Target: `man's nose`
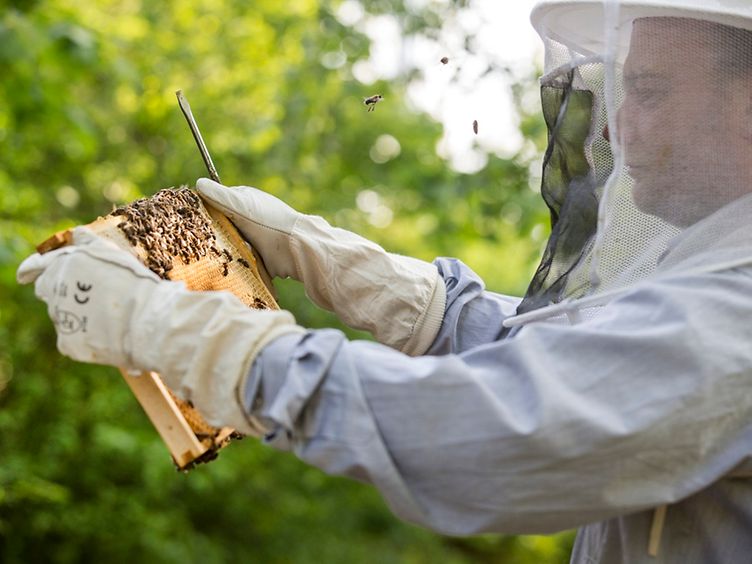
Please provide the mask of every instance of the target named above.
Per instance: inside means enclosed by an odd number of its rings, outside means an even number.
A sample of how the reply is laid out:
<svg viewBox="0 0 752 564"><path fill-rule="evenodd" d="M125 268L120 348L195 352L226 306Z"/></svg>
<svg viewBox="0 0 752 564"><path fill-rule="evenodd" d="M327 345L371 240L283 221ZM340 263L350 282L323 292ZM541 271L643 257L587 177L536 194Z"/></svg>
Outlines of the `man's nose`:
<svg viewBox="0 0 752 564"><path fill-rule="evenodd" d="M623 104L619 109L616 114L615 124L620 135L624 136L623 135L627 134L627 125L624 121L624 117L625 113ZM608 142L611 143L611 134L608 122L604 127L601 133L602 137ZM622 140L624 140L623 136Z"/></svg>

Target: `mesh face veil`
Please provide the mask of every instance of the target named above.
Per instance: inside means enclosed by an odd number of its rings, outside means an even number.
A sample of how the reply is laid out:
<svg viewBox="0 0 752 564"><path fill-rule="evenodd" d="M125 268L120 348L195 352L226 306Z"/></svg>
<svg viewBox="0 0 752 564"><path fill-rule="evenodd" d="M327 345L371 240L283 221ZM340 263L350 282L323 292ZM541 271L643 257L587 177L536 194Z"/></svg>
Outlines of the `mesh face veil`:
<svg viewBox="0 0 752 564"><path fill-rule="evenodd" d="M531 20L545 43L545 67L541 85L543 110L550 140L544 159L542 193L552 213L552 232L542 262L518 311L518 321L551 311L551 304L586 303L619 292L644 279L684 271L710 271L752 262L752 127L752 3L745 0L568 0L545 0L534 8Z"/></svg>

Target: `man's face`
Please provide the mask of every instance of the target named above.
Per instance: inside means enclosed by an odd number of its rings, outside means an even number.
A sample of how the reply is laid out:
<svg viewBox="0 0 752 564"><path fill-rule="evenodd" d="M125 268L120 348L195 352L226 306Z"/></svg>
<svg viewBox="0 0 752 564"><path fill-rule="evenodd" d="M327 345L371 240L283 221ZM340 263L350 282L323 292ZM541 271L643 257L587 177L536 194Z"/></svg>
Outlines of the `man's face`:
<svg viewBox="0 0 752 564"><path fill-rule="evenodd" d="M744 163L746 153L746 169L750 168L748 132L749 117L739 101L750 97L736 95L733 78L718 69L718 48L710 29L704 31L697 21L674 18L647 18L634 21L629 54L623 68L625 98L617 117L626 163L634 180L633 197L638 208L678 226L690 225L738 197L739 166Z"/></svg>

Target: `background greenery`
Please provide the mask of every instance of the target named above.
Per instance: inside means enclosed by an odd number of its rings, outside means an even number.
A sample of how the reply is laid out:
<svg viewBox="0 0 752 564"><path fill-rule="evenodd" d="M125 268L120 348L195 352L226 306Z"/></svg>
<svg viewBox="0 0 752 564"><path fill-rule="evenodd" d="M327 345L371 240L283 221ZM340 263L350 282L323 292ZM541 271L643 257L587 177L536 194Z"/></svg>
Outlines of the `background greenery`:
<svg viewBox="0 0 752 564"><path fill-rule="evenodd" d="M510 537L487 535L466 539L444 537L397 521L372 489L321 472L247 439L224 450L217 461L186 474L176 473L165 448L114 369L73 363L57 353L53 328L31 288L16 285L15 269L36 244L58 229L90 221L113 207L169 186L192 183L205 172L173 94L180 87L188 94L224 182L259 185L305 212L318 213L391 249L430 260L437 255L460 256L485 278L491 290L522 293L540 250L547 214L528 182L528 171L536 162L535 150L506 159L491 155L485 168L473 176L454 173L435 151L442 127L402 101L409 82L420 76L420 69L409 69L394 81L365 85L352 78L351 66L369 55L369 39L335 18L338 2L322 0L194 0L178 2L39 0L0 2L0 557L3 562L324 562L566 562L571 537ZM449 2L408 9L402 0L365 2L368 14L393 14L407 34L435 36L444 19L463 6ZM280 283L282 305L292 310L302 324L313 327L338 325L334 318L308 304L298 284ZM540 147L544 135L538 115L523 118L524 133ZM365 113L362 98L378 91L387 97L374 113ZM399 152L379 150L378 139L386 134L399 142ZM515 86L518 97L531 87L532 81Z"/></svg>

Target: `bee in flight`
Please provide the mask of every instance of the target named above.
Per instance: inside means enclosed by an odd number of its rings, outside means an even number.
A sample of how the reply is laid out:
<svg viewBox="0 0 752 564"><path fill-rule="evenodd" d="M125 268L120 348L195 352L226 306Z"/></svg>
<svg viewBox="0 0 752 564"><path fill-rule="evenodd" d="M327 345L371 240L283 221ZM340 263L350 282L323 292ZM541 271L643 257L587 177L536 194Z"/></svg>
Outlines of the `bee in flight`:
<svg viewBox="0 0 752 564"><path fill-rule="evenodd" d="M378 94L370 96L364 99L364 103L367 107L369 112L374 110L376 104L383 99L383 95Z"/></svg>

